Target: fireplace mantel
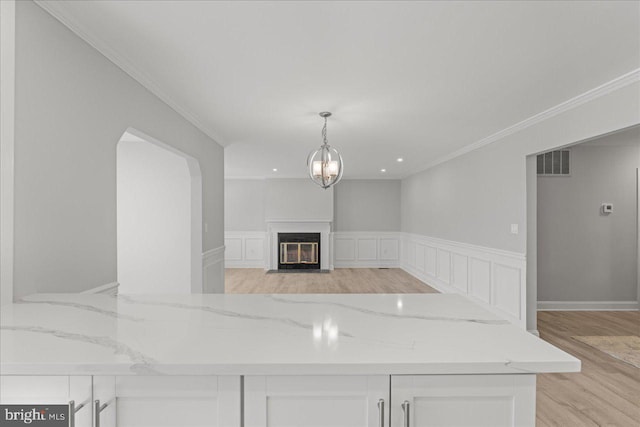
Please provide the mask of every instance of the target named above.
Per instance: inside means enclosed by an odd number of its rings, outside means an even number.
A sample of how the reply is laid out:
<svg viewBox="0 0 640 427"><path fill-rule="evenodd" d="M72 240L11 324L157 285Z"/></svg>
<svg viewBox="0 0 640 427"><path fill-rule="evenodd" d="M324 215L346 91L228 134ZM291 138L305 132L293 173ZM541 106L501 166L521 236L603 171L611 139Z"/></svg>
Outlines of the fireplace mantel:
<svg viewBox="0 0 640 427"><path fill-rule="evenodd" d="M268 249L266 270L278 270L278 233L289 233L294 232L307 233L309 232L320 233L320 259L321 263L320 267L323 271L333 269L333 265L331 256L332 250L330 242L331 224L333 220L323 219L302 219L270 219L266 221L267 229L267 247Z"/></svg>

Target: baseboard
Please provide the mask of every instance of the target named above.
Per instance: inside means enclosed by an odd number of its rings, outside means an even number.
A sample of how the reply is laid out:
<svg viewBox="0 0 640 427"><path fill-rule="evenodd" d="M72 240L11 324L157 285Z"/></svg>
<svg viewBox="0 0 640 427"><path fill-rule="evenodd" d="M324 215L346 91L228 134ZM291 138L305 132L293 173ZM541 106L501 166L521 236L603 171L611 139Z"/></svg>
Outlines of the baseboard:
<svg viewBox="0 0 640 427"><path fill-rule="evenodd" d="M225 260L225 268L242 269L260 269L269 270L265 266L264 261L253 262L249 261L229 260Z"/></svg>
<svg viewBox="0 0 640 427"><path fill-rule="evenodd" d="M103 285L81 292L81 294L104 294L114 296L118 295L118 288L120 284L117 282L114 282Z"/></svg>
<svg viewBox="0 0 640 427"><path fill-rule="evenodd" d="M374 261L336 261L333 267L336 268L381 268L386 269L397 268L401 268L399 261Z"/></svg>
<svg viewBox="0 0 640 427"><path fill-rule="evenodd" d="M537 304L537 310L540 311L638 311L639 305L637 301L539 301Z"/></svg>
<svg viewBox="0 0 640 427"><path fill-rule="evenodd" d="M537 337L540 337L540 334L538 330L536 329L532 330L529 330L527 331Z"/></svg>

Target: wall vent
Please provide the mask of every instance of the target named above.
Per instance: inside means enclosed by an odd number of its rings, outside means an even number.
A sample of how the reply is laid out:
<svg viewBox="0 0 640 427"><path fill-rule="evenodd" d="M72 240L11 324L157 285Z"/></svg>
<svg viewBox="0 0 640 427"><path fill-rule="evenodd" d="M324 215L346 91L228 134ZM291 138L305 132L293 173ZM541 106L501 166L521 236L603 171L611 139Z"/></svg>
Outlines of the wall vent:
<svg viewBox="0 0 640 427"><path fill-rule="evenodd" d="M557 150L537 155L537 175L546 176L570 176L570 150Z"/></svg>

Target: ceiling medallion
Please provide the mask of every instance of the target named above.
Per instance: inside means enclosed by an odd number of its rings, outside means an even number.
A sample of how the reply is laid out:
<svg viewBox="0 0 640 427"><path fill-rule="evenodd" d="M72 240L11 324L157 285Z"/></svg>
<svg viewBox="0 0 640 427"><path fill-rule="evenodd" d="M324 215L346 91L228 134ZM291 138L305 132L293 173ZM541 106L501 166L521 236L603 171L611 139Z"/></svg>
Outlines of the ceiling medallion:
<svg viewBox="0 0 640 427"><path fill-rule="evenodd" d="M320 148L310 153L307 160L308 172L311 180L322 188L326 189L339 182L343 174L343 161L339 152L328 144L327 135L327 118L331 116L331 112L322 112L318 114L324 119L324 125L322 129L322 133L323 143Z"/></svg>

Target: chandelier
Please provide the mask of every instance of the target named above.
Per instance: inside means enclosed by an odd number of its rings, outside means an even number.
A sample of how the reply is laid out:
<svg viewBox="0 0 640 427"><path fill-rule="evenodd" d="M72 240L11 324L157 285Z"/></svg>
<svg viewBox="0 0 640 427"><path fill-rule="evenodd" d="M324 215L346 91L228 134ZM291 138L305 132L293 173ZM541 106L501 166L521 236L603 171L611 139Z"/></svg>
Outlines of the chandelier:
<svg viewBox="0 0 640 427"><path fill-rule="evenodd" d="M310 153L307 160L308 172L311 180L322 188L326 189L339 182L343 174L343 161L339 152L328 144L327 135L327 118L331 116L331 112L322 112L318 114L324 119L324 125L322 129L322 133L323 143L320 148Z"/></svg>

